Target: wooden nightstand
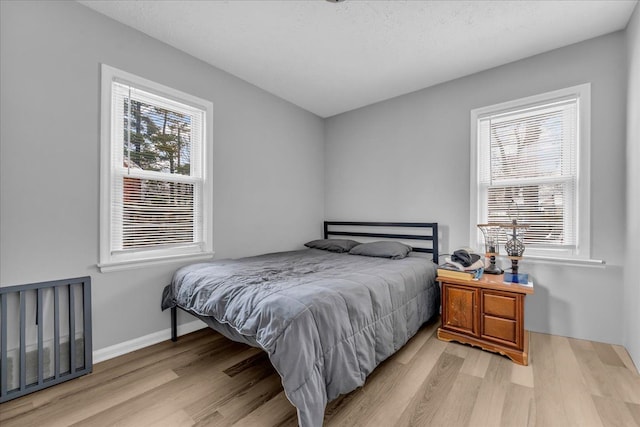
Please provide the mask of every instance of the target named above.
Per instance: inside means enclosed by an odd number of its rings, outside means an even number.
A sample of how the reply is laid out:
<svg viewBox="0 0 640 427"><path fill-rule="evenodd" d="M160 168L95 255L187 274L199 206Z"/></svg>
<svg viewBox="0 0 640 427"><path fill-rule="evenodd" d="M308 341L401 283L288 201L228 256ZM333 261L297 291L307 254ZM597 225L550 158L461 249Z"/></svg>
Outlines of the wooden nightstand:
<svg viewBox="0 0 640 427"><path fill-rule="evenodd" d="M442 307L441 325L437 333L438 339L470 344L486 350L499 353L508 357L516 363L528 366L528 352L529 340L528 331L524 331L524 305L525 295L534 293L533 286L503 283L503 275L485 275L479 280L470 280L441 277L436 278L441 283Z"/></svg>

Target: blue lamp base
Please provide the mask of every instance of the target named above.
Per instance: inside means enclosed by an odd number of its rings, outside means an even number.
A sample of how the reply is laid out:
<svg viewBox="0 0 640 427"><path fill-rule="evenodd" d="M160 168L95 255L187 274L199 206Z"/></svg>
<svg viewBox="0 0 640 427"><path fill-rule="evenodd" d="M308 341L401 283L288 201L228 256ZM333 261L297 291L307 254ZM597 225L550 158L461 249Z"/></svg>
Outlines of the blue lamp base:
<svg viewBox="0 0 640 427"><path fill-rule="evenodd" d="M507 272L505 272L504 275L504 282L510 283L523 284L528 284L528 274L524 273L519 273L515 274Z"/></svg>

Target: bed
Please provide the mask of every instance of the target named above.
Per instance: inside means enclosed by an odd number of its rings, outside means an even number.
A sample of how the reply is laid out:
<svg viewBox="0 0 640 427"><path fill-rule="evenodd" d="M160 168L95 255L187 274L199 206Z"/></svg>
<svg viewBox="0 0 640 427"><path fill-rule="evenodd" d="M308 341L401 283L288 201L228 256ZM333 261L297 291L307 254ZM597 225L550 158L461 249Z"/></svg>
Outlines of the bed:
<svg viewBox="0 0 640 427"><path fill-rule="evenodd" d="M324 223L324 238L309 243L309 249L193 264L179 269L163 292L162 309L172 309L172 339L176 340L176 309L180 308L200 318L212 328L230 339L262 348L281 377L285 394L297 410L299 424L303 427L322 426L326 403L363 385L367 376L374 368L404 345L418 330L420 326L439 313L440 293L435 281L438 256L437 223L332 222ZM379 227L385 230L411 229L413 234L370 231ZM412 241L412 251L407 254L400 241ZM374 240L361 245L345 237Z"/></svg>

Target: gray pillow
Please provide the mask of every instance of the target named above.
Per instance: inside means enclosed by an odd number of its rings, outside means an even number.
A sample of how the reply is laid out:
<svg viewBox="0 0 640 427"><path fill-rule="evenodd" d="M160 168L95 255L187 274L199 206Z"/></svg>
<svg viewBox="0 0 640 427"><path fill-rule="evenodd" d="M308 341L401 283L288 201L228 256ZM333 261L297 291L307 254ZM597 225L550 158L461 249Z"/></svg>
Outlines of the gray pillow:
<svg viewBox="0 0 640 427"><path fill-rule="evenodd" d="M318 239L305 243L306 247L325 250L339 253L348 252L354 247L360 244L359 242L353 240L343 239Z"/></svg>
<svg viewBox="0 0 640 427"><path fill-rule="evenodd" d="M407 256L412 251L411 247L402 243L393 241L375 241L377 242L366 243L356 246L349 251L349 254L396 259L401 259Z"/></svg>

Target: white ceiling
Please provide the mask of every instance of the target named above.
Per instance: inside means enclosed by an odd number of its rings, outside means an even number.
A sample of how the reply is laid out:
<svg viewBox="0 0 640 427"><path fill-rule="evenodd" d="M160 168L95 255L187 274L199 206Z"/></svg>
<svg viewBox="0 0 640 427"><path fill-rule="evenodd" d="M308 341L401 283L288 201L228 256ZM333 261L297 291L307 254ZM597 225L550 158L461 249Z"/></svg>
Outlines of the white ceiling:
<svg viewBox="0 0 640 427"><path fill-rule="evenodd" d="M322 0L134 1L81 1L82 4L203 60L320 116L326 117L540 53L625 28L638 0L576 1L467 1L347 0L341 3L332 3Z"/></svg>

